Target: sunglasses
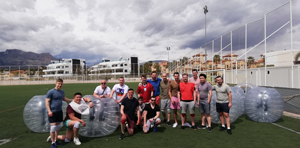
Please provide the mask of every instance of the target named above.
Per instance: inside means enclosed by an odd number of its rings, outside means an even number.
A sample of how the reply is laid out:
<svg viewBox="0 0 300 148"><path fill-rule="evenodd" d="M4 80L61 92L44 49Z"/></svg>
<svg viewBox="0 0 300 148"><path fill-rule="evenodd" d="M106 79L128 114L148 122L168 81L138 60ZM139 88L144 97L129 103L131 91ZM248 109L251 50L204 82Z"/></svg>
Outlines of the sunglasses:
<svg viewBox="0 0 300 148"><path fill-rule="evenodd" d="M155 100L150 100L153 101L157 101Z"/></svg>
<svg viewBox="0 0 300 148"><path fill-rule="evenodd" d="M105 83L100 83L103 84L107 84Z"/></svg>

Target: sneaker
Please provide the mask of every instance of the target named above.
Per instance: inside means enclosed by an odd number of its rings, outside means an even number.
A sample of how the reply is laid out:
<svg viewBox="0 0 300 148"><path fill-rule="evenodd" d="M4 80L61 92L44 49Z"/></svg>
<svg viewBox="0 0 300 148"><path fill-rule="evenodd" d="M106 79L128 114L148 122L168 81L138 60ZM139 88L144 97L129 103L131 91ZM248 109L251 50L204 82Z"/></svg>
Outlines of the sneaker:
<svg viewBox="0 0 300 148"><path fill-rule="evenodd" d="M189 127L190 127L192 126L188 123L184 123L184 126Z"/></svg>
<svg viewBox="0 0 300 148"><path fill-rule="evenodd" d="M77 145L81 145L81 143L78 138L74 138L73 140L76 146Z"/></svg>
<svg viewBox="0 0 300 148"><path fill-rule="evenodd" d="M184 130L185 128L185 126L182 126L181 125L180 130Z"/></svg>
<svg viewBox="0 0 300 148"><path fill-rule="evenodd" d="M171 125L170 121L168 121L165 123L169 126L171 126Z"/></svg>
<svg viewBox="0 0 300 148"><path fill-rule="evenodd" d="M219 131L223 131L227 129L224 127L220 127Z"/></svg>
<svg viewBox="0 0 300 148"><path fill-rule="evenodd" d="M167 123L167 119L164 119L163 123L166 124Z"/></svg>
<svg viewBox="0 0 300 148"><path fill-rule="evenodd" d="M211 127L208 127L207 130L208 133L212 132L212 131Z"/></svg>
<svg viewBox="0 0 300 148"><path fill-rule="evenodd" d="M195 130L197 130L197 127L195 126L190 127Z"/></svg>
<svg viewBox="0 0 300 148"><path fill-rule="evenodd" d="M51 147L52 148L57 148L57 147L54 142L53 144L52 142Z"/></svg>
<svg viewBox="0 0 300 148"><path fill-rule="evenodd" d="M227 133L230 135L232 135L231 129L227 129Z"/></svg>
<svg viewBox="0 0 300 148"><path fill-rule="evenodd" d="M121 140L123 140L125 136L123 135L125 134L121 134L119 138Z"/></svg>
<svg viewBox="0 0 300 148"><path fill-rule="evenodd" d="M153 127L153 131L155 132L159 132L158 131L156 127Z"/></svg>
<svg viewBox="0 0 300 148"><path fill-rule="evenodd" d="M55 143L56 146L61 146L62 144L56 140Z"/></svg>
<svg viewBox="0 0 300 148"><path fill-rule="evenodd" d="M197 129L206 129L206 126L201 125L197 127L199 128Z"/></svg>
<svg viewBox="0 0 300 148"><path fill-rule="evenodd" d="M178 125L178 123L174 123L173 126L173 128L176 128Z"/></svg>
<svg viewBox="0 0 300 148"><path fill-rule="evenodd" d="M51 136L49 136L46 141L47 142L51 142L52 140L51 141Z"/></svg>

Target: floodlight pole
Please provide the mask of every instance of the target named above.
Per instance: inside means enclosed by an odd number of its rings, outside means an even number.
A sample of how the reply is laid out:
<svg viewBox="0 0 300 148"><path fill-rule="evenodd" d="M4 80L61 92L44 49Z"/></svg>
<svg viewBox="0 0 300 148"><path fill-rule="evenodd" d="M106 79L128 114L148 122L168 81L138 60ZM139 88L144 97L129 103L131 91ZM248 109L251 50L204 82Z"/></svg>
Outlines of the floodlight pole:
<svg viewBox="0 0 300 148"><path fill-rule="evenodd" d="M205 7L202 9L204 9L205 19L205 70L207 71L207 55L206 42L206 37L207 39L206 34L206 13L208 13L208 10L206 4ZM206 73L207 76L207 72Z"/></svg>
<svg viewBox="0 0 300 148"><path fill-rule="evenodd" d="M169 58L169 51L171 50L170 47L167 47L168 55L168 72L170 75L170 71Z"/></svg>

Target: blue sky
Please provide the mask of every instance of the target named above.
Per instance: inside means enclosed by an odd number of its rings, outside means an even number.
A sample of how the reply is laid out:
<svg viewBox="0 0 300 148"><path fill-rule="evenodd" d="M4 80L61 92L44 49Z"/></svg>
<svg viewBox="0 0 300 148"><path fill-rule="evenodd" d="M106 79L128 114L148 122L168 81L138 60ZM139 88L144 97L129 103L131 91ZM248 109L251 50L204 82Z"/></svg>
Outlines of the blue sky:
<svg viewBox="0 0 300 148"><path fill-rule="evenodd" d="M82 58L86 59L88 64L93 64L99 62L103 58L117 59L123 57L138 56L140 60L144 61L151 60L167 60L167 52L166 47L171 47L170 59L174 60L188 53L197 50L200 46L204 45L204 18L203 7L207 4L209 12L207 14L207 40L208 42L246 23L262 18L264 14L289 1L290 0L253 0L249 1L243 0L205 0L201 1L197 0L113 0L30 0L23 1L19 0L0 0L0 51L4 51L7 49L18 49L40 53L48 52L58 58ZM296 37L300 35L300 11L295 8L300 7L299 0L294 0L293 4L294 30L294 48L299 50L300 40ZM288 27L285 27L277 37L269 41L276 43L280 40L280 44L284 46L277 49L278 45L270 46L273 50L277 50L288 47L288 40L281 40L288 37ZM288 19L288 7L284 7L281 15L274 15L271 20L278 20L269 26L268 29L276 28ZM255 45L256 41L259 37L255 36L249 36L249 45ZM242 47L236 47L235 50L241 54L238 50L242 49ZM260 30L258 34L263 35Z"/></svg>

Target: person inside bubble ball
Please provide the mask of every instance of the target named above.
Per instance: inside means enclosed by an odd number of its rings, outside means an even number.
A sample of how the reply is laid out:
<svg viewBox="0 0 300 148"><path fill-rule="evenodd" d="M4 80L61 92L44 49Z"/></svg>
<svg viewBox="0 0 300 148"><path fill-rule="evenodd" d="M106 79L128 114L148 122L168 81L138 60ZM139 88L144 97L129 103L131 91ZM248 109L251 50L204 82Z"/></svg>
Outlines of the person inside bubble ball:
<svg viewBox="0 0 300 148"><path fill-rule="evenodd" d="M74 136L73 143L74 141L75 145L81 145L81 142L79 141L78 134L80 126L81 124L84 128L86 124L82 119L81 121L81 115L84 114L88 114L89 107L93 107L93 104L90 98L82 98L82 94L78 92L74 94L74 96L73 101L69 104L66 110L66 116L63 122L64 127L66 127L67 128L66 135L58 135L57 139L63 140L66 142L70 142L73 136ZM48 141L52 140L51 139L50 135L47 140ZM86 104L87 101L89 105Z"/></svg>

